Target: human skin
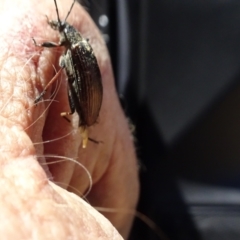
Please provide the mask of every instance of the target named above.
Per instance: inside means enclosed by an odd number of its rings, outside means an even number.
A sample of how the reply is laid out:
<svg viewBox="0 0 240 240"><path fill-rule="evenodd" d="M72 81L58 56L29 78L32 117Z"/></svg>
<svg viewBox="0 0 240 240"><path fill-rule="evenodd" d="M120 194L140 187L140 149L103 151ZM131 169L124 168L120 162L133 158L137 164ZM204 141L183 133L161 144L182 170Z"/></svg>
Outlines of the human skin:
<svg viewBox="0 0 240 240"><path fill-rule="evenodd" d="M34 100L53 77L58 69L58 60L64 48L50 49L37 47L33 44L32 37L39 43L46 41L58 42L59 36L57 32L52 30L47 24L45 14L50 19L57 19L53 0L18 0L12 1L2 0L0 6L0 70L0 153L0 235L6 239L118 239L127 238L131 227L133 216L126 214L129 210L134 210L137 202L139 189L138 178L138 169L132 136L128 126L128 122L121 109L115 89L110 60L103 41L96 27L86 12L76 3L67 21L80 31L89 41L93 48L101 70L104 91L102 107L97 123L89 129L89 137L101 141L98 145L89 141L87 148L83 149L81 145L81 136L78 130L76 113L71 119L71 123L60 117L60 113L69 111L67 92L67 82L63 72L57 84L51 86L44 97L43 101L34 106ZM92 177L93 185L86 202L80 196L88 191L90 182L87 174L81 167L69 159L74 159L87 168ZM72 0L58 0L59 10L62 20L66 16ZM108 208L116 213L98 213L92 206ZM49 163L60 159L56 156L66 156L68 160L57 163ZM50 101L53 92L58 89L54 101ZM110 222L102 215L106 215ZM56 157L43 157L51 155ZM120 232L118 233L113 226Z"/></svg>

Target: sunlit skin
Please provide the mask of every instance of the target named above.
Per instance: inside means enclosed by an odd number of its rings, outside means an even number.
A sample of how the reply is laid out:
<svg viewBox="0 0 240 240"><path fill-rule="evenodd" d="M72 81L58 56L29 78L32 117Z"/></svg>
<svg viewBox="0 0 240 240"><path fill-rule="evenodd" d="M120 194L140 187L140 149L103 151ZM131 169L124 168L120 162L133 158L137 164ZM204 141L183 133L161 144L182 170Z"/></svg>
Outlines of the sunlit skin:
<svg viewBox="0 0 240 240"><path fill-rule="evenodd" d="M92 206L104 207L114 209L135 209L138 197L138 169L133 140L126 118L121 109L115 89L110 59L100 34L88 15L79 5L75 5L67 21L80 31L84 37L88 38L93 48L99 64L102 77L104 93L102 106L97 123L88 129L90 137L100 141L99 145L88 141L87 149L83 149L81 145L81 134L79 133L76 113L71 119L71 124L59 115L69 110L67 94L67 82L63 73L58 82L50 88L44 96L44 100L35 106L33 101L40 93L44 87L55 75L59 65L58 61L63 49L49 49L36 47L31 40L33 36L37 42L51 41L58 42L58 33L48 26L45 15L50 19L57 19L53 1L17 0L13 2L9 1L2 1L0 7L0 16L1 20L0 31L0 65L1 69L0 88L0 144L1 152L0 161L1 165L0 192L0 232L4 239L32 239L36 237L43 239L118 239L127 238L133 220L130 215L117 213L105 214L110 221L97 212ZM91 191L87 198L87 203L79 197L89 189L89 178L85 171L75 163L68 160L57 164L47 164L57 160L58 155L63 156L77 160L87 168L92 176L93 186ZM66 16L72 1L62 0L58 2L60 15L62 19ZM54 100L49 100L59 83L60 85ZM44 141L56 139L67 134L65 138L43 144ZM42 157L50 154L56 157L46 158ZM52 102L51 106L47 110L47 106ZM121 233L119 234L113 226Z"/></svg>

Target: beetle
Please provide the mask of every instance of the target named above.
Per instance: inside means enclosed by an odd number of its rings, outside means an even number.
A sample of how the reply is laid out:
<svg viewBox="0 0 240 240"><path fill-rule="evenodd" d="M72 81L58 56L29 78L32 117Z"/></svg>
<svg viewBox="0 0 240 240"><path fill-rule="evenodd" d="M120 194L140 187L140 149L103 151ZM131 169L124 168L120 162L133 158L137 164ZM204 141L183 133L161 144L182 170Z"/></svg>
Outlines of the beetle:
<svg viewBox="0 0 240 240"><path fill-rule="evenodd" d="M97 120L102 103L103 93L103 89L101 75L97 60L95 56L92 48L87 39L84 39L80 33L71 25L66 22L68 17L71 12L75 2L74 0L64 21L60 20L57 3L56 0L54 0L57 16L57 20L49 20L47 17L47 22L51 28L59 32L60 39L58 43L48 42L44 42L38 45L33 37L33 41L36 46L51 48L64 46L65 48L64 54L60 57L59 62L60 70L46 86L40 95L35 99L35 103L39 102L45 93L47 89L57 78L64 68L68 82L68 99L71 112L64 112L60 115L67 119L66 116L77 112L79 119L79 126L82 137L82 147L86 149L87 145L88 139L94 142L98 142L88 137L88 127L92 126Z"/></svg>

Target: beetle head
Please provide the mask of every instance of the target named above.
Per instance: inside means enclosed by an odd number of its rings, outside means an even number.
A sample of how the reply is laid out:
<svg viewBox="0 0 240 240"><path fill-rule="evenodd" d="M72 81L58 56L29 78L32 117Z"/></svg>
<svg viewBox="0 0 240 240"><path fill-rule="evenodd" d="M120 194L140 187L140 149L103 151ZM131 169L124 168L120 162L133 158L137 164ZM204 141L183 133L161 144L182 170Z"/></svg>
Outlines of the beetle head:
<svg viewBox="0 0 240 240"><path fill-rule="evenodd" d="M48 23L53 30L56 30L60 32L63 32L66 26L66 22L64 21L65 22L50 20L52 21L48 21Z"/></svg>

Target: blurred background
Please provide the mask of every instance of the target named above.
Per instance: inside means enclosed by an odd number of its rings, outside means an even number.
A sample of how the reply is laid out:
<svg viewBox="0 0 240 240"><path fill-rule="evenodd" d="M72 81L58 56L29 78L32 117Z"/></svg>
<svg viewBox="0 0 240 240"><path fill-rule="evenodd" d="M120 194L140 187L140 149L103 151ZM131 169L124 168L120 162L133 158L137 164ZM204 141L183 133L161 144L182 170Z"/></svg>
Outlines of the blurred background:
<svg viewBox="0 0 240 240"><path fill-rule="evenodd" d="M124 109L136 127L136 146L140 164L141 192L138 210L152 219L162 230L170 240L223 240L240 240L240 73L240 0L211 0L205 1L175 0L89 0L84 3L87 9L102 32L108 46L112 58L117 87L119 94L124 100ZM130 239L151 240L159 239L154 231L150 229L140 220L136 219L133 228Z"/></svg>

